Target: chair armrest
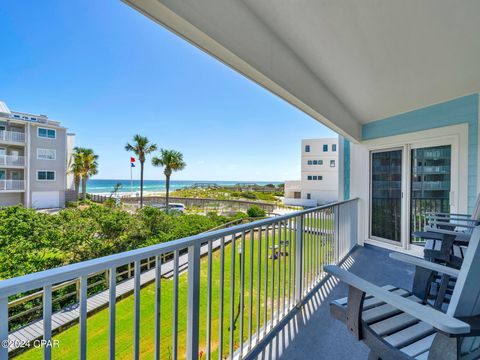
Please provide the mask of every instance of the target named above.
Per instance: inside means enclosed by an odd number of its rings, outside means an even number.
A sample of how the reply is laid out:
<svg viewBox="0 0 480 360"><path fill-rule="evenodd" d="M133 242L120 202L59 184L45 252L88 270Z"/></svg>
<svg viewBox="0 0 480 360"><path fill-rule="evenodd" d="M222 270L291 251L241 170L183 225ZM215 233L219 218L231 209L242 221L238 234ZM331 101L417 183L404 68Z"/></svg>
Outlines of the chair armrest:
<svg viewBox="0 0 480 360"><path fill-rule="evenodd" d="M417 266L434 271L448 275L458 278L459 270L438 264L416 257L400 253L393 252L389 254L390 258L397 260Z"/></svg>
<svg viewBox="0 0 480 360"><path fill-rule="evenodd" d="M329 274L357 289L369 294L416 318L429 324L440 331L451 335L466 334L470 332L470 326L466 323L430 307L410 300L373 284L339 267L330 265L323 268Z"/></svg>

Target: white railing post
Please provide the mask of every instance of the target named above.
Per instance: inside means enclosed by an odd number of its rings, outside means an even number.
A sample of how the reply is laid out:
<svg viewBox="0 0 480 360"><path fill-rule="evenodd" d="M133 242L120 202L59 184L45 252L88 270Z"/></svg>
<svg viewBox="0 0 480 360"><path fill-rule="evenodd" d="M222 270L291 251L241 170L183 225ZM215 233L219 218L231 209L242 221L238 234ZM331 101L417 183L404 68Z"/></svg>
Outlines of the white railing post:
<svg viewBox="0 0 480 360"><path fill-rule="evenodd" d="M8 359L8 348L9 350L8 343L9 326L8 315L8 297L0 298L0 359Z"/></svg>
<svg viewBox="0 0 480 360"><path fill-rule="evenodd" d="M302 299L303 291L303 255L303 249L304 227L304 218L301 214L297 219L296 227L295 248L295 299L295 303L298 307Z"/></svg>
<svg viewBox="0 0 480 360"><path fill-rule="evenodd" d="M188 247L188 298L187 321L187 359L192 360L198 360L199 340L199 316L200 308L199 304L200 300L200 243L198 242ZM232 252L236 251L232 248Z"/></svg>
<svg viewBox="0 0 480 360"><path fill-rule="evenodd" d="M340 261L341 253L340 235L339 232L339 206L333 206L331 209L333 216L334 243L335 253L335 262L337 263Z"/></svg>

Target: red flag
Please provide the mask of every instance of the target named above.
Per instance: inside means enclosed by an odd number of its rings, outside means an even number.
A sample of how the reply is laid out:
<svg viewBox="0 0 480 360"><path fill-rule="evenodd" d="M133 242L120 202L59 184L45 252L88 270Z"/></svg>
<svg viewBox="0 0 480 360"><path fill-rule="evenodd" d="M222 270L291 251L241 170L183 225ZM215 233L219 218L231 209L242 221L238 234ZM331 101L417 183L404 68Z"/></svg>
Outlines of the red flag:
<svg viewBox="0 0 480 360"><path fill-rule="evenodd" d="M131 157L130 160L131 163L134 163L136 161L134 157Z"/></svg>

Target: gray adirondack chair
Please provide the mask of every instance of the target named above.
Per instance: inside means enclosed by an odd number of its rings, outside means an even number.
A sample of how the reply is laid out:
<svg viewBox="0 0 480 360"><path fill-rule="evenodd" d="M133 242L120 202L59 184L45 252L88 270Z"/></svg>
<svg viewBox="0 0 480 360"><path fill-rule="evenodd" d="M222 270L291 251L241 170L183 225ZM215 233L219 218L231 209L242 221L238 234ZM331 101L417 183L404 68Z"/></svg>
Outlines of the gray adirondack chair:
<svg viewBox="0 0 480 360"><path fill-rule="evenodd" d="M463 214L437 213L426 213L428 224L423 231L413 233L414 236L422 238L426 240L424 251L424 257L430 261L439 262L457 268L461 266L472 231L476 226L480 224L480 193L477 198L473 213L471 215Z"/></svg>
<svg viewBox="0 0 480 360"><path fill-rule="evenodd" d="M357 339L362 340L371 348L369 359L475 359L480 357L480 226L473 231L461 269L459 270L403 254L391 254L392 258L413 264L416 268L412 293L392 286L379 287L337 266L326 266L325 271L349 285L348 298L331 302L331 312L334 317L346 323L348 329ZM422 301L430 279L435 272L443 273L458 279L445 314Z"/></svg>

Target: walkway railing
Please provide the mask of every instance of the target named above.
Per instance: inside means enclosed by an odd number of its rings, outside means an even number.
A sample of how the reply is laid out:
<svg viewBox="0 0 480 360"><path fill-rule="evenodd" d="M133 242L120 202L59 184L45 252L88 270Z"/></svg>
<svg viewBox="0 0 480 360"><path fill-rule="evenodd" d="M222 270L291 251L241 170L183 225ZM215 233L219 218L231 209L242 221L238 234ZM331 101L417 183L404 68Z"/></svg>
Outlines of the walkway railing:
<svg viewBox="0 0 480 360"><path fill-rule="evenodd" d="M140 327L142 319L140 304L140 283L141 265L146 259L155 258L154 304L154 333L152 339L156 360L162 357L195 359L201 358L243 358L253 351L262 339L274 332L277 326L324 278L323 265L338 263L357 242L357 199L342 202L201 234L165 243L6 280L0 282L0 344L8 344L9 336L9 298L33 291L42 291L43 327L43 339L49 342L52 337L52 292L57 284L68 281L79 282L79 347L71 350L79 353L79 359L86 359L88 346L87 329L87 299L88 279L91 274L108 272L109 297L108 336L109 359L115 359L116 331L122 327L116 327L116 292L120 269L133 263L134 288L133 299L133 357L138 360L140 352ZM166 284L161 278L162 260L165 256L173 258L173 281ZM181 254L188 257L187 274L181 274L178 264ZM0 346L0 359L7 359L9 347ZM51 359L52 348L46 345L43 349L45 359ZM202 259L200 252L202 244L208 247L207 255ZM161 305L167 298L171 303L166 307ZM220 242L220 246L214 251L211 245ZM151 334L142 334L142 341ZM167 288L162 292L162 284ZM186 332L182 327L186 322Z"/></svg>

